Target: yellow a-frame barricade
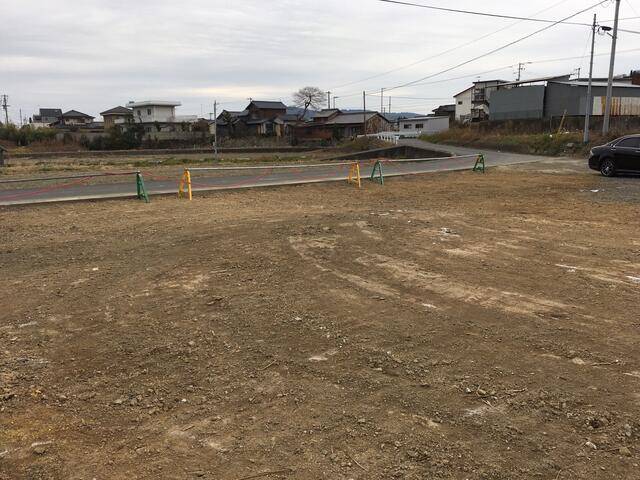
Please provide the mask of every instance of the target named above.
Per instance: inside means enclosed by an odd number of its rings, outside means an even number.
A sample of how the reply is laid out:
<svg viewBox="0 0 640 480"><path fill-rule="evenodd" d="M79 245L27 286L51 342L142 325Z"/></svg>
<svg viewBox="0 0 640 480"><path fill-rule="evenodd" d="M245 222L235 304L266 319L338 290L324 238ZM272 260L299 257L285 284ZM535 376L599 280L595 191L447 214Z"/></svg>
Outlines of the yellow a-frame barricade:
<svg viewBox="0 0 640 480"><path fill-rule="evenodd" d="M359 163L352 163L349 170L348 180L347 178L348 183L353 184L358 186L358 188L361 188L361 181L360 168Z"/></svg>
<svg viewBox="0 0 640 480"><path fill-rule="evenodd" d="M189 170L185 169L180 181L178 195L179 198L183 198L185 195L185 185L186 187L186 191L188 200L192 201L192 192L191 175Z"/></svg>

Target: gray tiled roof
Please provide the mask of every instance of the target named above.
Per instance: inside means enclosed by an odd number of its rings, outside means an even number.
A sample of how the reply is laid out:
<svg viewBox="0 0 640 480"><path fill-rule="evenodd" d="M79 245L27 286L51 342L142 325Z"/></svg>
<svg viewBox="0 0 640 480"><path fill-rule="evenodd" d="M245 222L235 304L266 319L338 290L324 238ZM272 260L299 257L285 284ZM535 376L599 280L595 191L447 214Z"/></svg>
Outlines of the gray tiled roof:
<svg viewBox="0 0 640 480"><path fill-rule="evenodd" d="M75 110L71 110L62 114L63 119L65 117L78 117L89 118L93 119L94 117L91 116L81 112Z"/></svg>
<svg viewBox="0 0 640 480"><path fill-rule="evenodd" d="M133 113L132 110L125 107L120 106L116 106L118 107L115 107L100 113L100 115L104 116L105 115L128 115Z"/></svg>
<svg viewBox="0 0 640 480"><path fill-rule="evenodd" d="M340 113L340 109L324 109L314 114L314 118L326 118L331 116L335 114L336 113Z"/></svg>
<svg viewBox="0 0 640 480"><path fill-rule="evenodd" d="M361 112L357 113L342 113L333 119L327 122L326 125L339 124L351 124L362 123L364 118L368 121L379 114L376 112L368 112L365 114Z"/></svg>
<svg viewBox="0 0 640 480"><path fill-rule="evenodd" d="M279 101L257 101L255 100L250 103L252 104L258 108L263 109L286 109L287 108L285 104Z"/></svg>
<svg viewBox="0 0 640 480"><path fill-rule="evenodd" d="M40 108L39 111L41 117L56 117L56 118L62 115L62 111L61 109L51 108Z"/></svg>

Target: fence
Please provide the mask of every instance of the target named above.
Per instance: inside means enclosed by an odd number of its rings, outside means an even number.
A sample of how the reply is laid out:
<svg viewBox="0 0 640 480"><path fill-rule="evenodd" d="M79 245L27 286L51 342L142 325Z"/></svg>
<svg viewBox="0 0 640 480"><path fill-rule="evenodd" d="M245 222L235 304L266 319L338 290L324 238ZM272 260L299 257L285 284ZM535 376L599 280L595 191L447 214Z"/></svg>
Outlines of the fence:
<svg viewBox="0 0 640 480"><path fill-rule="evenodd" d="M274 171L288 171L293 173L291 180L279 183L275 182L273 184L302 183L313 181L336 180L336 172L330 172L311 179L305 179L302 173L305 169L328 169L334 167L350 167L343 178L350 183L356 183L360 187L360 174L358 162L328 162L320 164L280 165L250 166L208 167L202 167L186 168L179 182L178 194L179 198L187 197L190 200L192 200L193 187L203 187L203 189L211 189L211 185L200 185L193 182L192 173L207 172L227 172L231 171L242 172L262 171L262 174L245 179L238 182L229 184L228 182L223 186L227 189L261 184L264 185L269 185L266 178Z"/></svg>
<svg viewBox="0 0 640 480"><path fill-rule="evenodd" d="M91 179L113 177L135 176L136 188L136 197L149 203L149 197L145 185L142 173L137 171L115 172L110 172L44 177L29 178L7 179L0 180L0 203L10 204L19 201L38 200L36 199L45 200L55 198L54 193L57 191L69 190L71 188L85 184ZM19 185L30 184L32 183L43 184L49 184L40 188L26 189L16 187ZM95 191L93 197L90 192L86 192L83 198L100 198Z"/></svg>
<svg viewBox="0 0 640 480"><path fill-rule="evenodd" d="M249 166L210 167L198 167L185 169L179 181L178 197L192 199L194 190L217 190L248 187L309 183L346 180L351 184L361 187L361 177L369 177L383 184L385 176L407 175L438 170L438 167L428 168L408 166L412 164L426 163L437 160L447 162L445 170L458 170L471 169L484 172L485 167L483 154L474 154L449 157L435 157L404 159L389 159L362 161L336 162L317 164ZM229 172L238 172L239 176L220 175ZM383 173L383 164L387 172ZM475 163L467 161L475 159ZM204 176L208 173L214 175ZM260 172L256 175L250 174Z"/></svg>

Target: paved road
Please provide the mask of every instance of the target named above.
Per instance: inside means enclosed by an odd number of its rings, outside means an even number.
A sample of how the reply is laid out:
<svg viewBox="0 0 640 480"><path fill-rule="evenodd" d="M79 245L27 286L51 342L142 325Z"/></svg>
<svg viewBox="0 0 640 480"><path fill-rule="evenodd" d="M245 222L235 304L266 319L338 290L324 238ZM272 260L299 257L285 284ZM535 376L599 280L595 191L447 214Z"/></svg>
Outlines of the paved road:
<svg viewBox="0 0 640 480"><path fill-rule="evenodd" d="M278 170L274 169L260 170L230 170L222 172L194 172L192 179L194 192L323 182L334 181L345 181L350 167L343 165L333 165L329 163L320 167L307 169L297 168ZM0 190L0 205L12 205L110 198L130 198L136 195L135 177L131 175L130 180L116 183L94 183L90 180L74 179L61 183L23 183L24 187ZM475 162L474 156L464 158L447 158L418 162L396 163L384 163L384 177L471 169ZM487 167L549 160L549 157L532 156L497 152L484 152ZM156 178L152 172L144 173L146 188L150 195L173 194L177 192L178 178ZM405 140L403 143L438 151L445 151L454 155L477 155L477 150L460 147L453 147L430 144L419 140ZM371 173L372 161L361 161L361 176L366 179Z"/></svg>

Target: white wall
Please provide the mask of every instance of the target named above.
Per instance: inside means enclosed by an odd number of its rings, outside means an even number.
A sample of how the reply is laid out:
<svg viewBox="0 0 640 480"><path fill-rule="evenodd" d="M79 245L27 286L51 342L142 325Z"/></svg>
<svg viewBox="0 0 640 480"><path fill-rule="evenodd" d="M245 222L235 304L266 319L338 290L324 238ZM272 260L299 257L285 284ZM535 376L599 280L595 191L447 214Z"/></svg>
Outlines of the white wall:
<svg viewBox="0 0 640 480"><path fill-rule="evenodd" d="M456 102L456 108L455 117L457 121L461 121L462 117L470 116L471 114L472 104L473 88L461 93L455 98Z"/></svg>
<svg viewBox="0 0 640 480"><path fill-rule="evenodd" d="M151 106L133 107L134 120L136 123L157 122L173 122L175 115L175 107L171 106Z"/></svg>
<svg viewBox="0 0 640 480"><path fill-rule="evenodd" d="M399 134L414 134L418 133L431 134L438 133L449 129L449 117L432 117L428 118L422 118L399 120Z"/></svg>

